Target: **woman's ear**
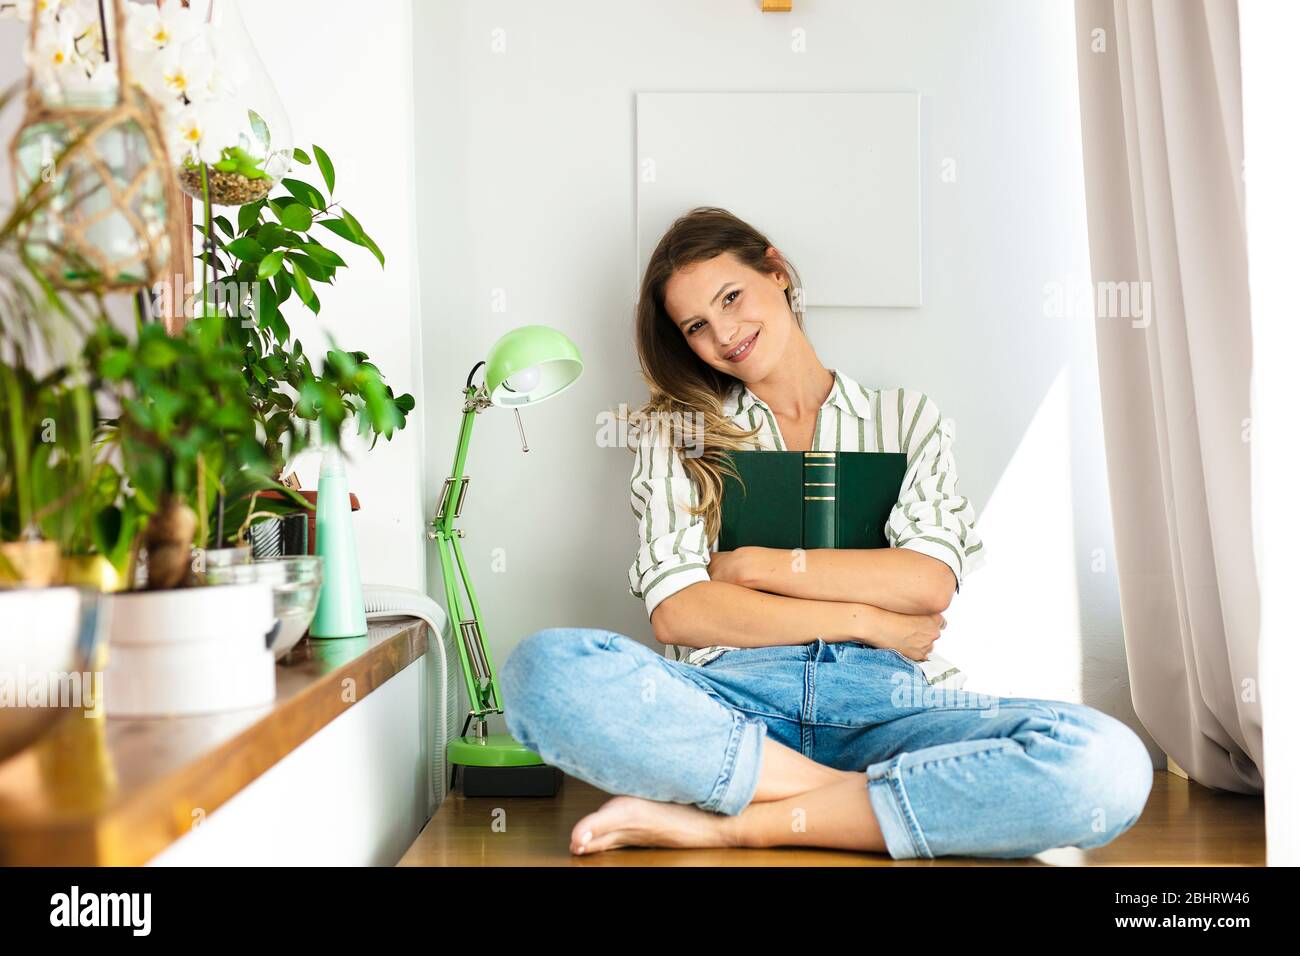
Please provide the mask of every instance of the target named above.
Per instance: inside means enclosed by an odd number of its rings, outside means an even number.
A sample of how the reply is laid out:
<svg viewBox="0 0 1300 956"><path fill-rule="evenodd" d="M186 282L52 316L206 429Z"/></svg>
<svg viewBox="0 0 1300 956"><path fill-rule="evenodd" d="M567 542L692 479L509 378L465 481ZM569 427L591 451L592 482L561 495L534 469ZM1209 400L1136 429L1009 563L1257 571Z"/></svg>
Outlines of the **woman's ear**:
<svg viewBox="0 0 1300 956"><path fill-rule="evenodd" d="M785 289L789 283L789 278L785 270L783 257L775 247L769 246L765 251L765 257L771 260L771 273L777 276L778 285L781 289Z"/></svg>

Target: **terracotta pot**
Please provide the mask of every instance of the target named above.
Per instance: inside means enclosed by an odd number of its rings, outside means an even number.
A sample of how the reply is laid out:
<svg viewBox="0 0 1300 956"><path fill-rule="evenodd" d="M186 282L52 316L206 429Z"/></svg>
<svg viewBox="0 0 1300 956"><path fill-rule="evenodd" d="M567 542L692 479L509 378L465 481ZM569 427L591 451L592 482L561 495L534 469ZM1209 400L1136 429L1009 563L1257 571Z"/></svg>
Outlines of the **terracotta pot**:
<svg viewBox="0 0 1300 956"><path fill-rule="evenodd" d="M37 540L0 543L0 555L4 560L0 561L0 586L48 587L58 582L61 568L58 543L50 541Z"/></svg>
<svg viewBox="0 0 1300 956"><path fill-rule="evenodd" d="M65 585L89 588L104 593L110 593L122 590L125 585L125 579L108 559L100 555L74 555L61 558L60 582Z"/></svg>
<svg viewBox="0 0 1300 956"><path fill-rule="evenodd" d="M312 504L312 510L303 509L307 517L307 553L315 555L316 510L315 512L317 490L298 490L296 493ZM356 494L349 494L351 510L355 512L361 508ZM278 498L292 501L287 496L277 492L266 492L262 496L268 498Z"/></svg>

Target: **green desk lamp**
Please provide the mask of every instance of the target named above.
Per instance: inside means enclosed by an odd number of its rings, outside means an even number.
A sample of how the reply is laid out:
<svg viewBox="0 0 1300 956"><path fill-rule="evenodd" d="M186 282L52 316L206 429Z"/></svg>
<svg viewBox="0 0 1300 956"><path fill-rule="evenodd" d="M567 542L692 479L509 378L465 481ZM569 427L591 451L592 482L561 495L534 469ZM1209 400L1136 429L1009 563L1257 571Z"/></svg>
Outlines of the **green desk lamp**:
<svg viewBox="0 0 1300 956"><path fill-rule="evenodd" d="M437 547L451 626L457 638L459 654L469 698L469 715L461 736L448 744L448 760L461 775L464 796L555 796L561 773L507 734L488 734L487 717L504 712L491 655L482 631L480 607L465 566L460 540L464 533L453 525L462 512L470 479L464 470L475 415L494 406L514 408L524 453L528 447L518 409L557 396L577 380L584 366L575 344L558 331L539 325L527 325L508 332L493 345L485 360L475 364L467 379L462 419L452 473L444 482L430 534ZM476 371L486 365L484 386L472 385ZM459 587L462 580L468 601L464 604Z"/></svg>

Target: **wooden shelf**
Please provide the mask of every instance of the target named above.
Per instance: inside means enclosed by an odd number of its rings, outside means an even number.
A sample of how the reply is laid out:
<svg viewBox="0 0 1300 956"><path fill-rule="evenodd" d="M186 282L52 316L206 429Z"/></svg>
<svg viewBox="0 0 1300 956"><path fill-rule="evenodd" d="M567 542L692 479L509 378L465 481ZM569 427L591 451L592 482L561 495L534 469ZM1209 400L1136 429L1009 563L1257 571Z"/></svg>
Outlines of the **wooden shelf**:
<svg viewBox="0 0 1300 956"><path fill-rule="evenodd" d="M327 724L426 653L427 629L420 621L404 620L372 624L366 637L338 640L303 640L276 667L276 702L265 707L206 716L142 719L68 717L37 743L0 764L0 865L141 865L154 857Z"/></svg>

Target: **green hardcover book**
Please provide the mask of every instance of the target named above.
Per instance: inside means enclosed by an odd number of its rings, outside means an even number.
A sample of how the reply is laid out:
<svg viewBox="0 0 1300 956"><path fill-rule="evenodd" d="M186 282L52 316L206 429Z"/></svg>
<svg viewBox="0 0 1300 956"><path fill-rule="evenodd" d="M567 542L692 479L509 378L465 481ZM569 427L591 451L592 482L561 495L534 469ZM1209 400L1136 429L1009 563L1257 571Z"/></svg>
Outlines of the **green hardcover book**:
<svg viewBox="0 0 1300 956"><path fill-rule="evenodd" d="M906 469L906 456L901 453L855 452L800 452L755 450L730 452L731 460L744 485L725 475L722 503L722 522L717 549L726 551L749 545L785 549L846 548L888 548L885 527L893 507L897 503Z"/></svg>

